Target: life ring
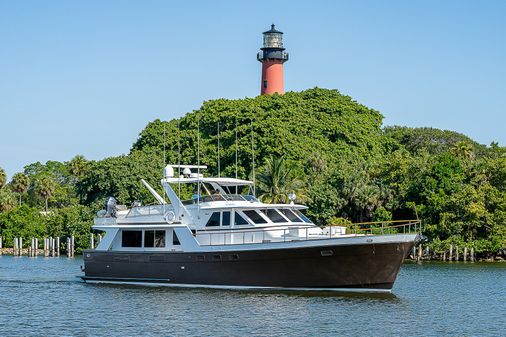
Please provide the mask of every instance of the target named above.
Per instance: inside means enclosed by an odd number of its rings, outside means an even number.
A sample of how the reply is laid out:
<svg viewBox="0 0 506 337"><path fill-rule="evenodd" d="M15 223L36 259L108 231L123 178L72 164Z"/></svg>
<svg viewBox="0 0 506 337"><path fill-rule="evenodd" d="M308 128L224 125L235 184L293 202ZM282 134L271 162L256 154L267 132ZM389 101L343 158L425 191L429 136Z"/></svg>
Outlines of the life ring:
<svg viewBox="0 0 506 337"><path fill-rule="evenodd" d="M165 221L169 224L172 224L174 222L175 218L175 213L172 211L167 211L164 216Z"/></svg>

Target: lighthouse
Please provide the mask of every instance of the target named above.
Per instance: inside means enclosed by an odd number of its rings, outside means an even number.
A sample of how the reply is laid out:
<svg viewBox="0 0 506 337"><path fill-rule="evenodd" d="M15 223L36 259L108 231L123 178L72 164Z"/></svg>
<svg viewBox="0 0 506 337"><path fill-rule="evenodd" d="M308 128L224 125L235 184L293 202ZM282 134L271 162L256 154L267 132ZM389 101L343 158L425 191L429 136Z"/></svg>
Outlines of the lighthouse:
<svg viewBox="0 0 506 337"><path fill-rule="evenodd" d="M262 95L270 95L274 93L282 94L284 93L283 72L283 65L288 59L288 54L283 46L283 32L276 30L273 23L270 30L263 32L263 46L257 56L257 60L262 63L262 69L261 92Z"/></svg>

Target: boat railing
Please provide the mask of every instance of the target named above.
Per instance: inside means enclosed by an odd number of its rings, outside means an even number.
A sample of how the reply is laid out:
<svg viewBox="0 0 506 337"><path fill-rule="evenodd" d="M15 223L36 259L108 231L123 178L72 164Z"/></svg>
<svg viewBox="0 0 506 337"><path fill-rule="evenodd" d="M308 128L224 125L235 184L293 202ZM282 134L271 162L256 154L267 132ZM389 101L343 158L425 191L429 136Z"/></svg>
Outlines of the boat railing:
<svg viewBox="0 0 506 337"><path fill-rule="evenodd" d="M131 208L126 216L127 217L147 216L152 215L163 215L165 210L169 209L167 208L172 208L171 206L163 205L149 205L147 206L140 206Z"/></svg>
<svg viewBox="0 0 506 337"><path fill-rule="evenodd" d="M201 196L200 202L226 201L249 201L251 202L258 201L258 199L252 195L232 194L213 194L209 195ZM185 205L189 205L198 203L198 195L193 198L188 200L181 201Z"/></svg>
<svg viewBox="0 0 506 337"><path fill-rule="evenodd" d="M390 235L403 234L412 234L421 233L422 229L421 220L396 220L394 221L385 221L369 222L346 224L333 224L323 228L313 225L302 225L300 226L286 225L258 228L237 229L229 230L209 231L203 230L199 231L195 234L200 245L207 246L266 243L315 240L342 238L358 236Z"/></svg>

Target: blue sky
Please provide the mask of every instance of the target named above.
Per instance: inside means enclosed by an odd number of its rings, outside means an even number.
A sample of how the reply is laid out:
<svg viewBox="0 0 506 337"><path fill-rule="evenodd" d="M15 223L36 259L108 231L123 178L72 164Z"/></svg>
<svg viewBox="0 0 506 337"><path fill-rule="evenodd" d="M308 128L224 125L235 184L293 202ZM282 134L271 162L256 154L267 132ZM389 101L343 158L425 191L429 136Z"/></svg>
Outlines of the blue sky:
<svg viewBox="0 0 506 337"><path fill-rule="evenodd" d="M291 57L285 65L285 90L298 91L313 87L334 88L383 113L385 125L429 126L461 132L484 144L494 141L506 146L506 1L296 1L20 1L0 0L0 164L10 176L31 162L52 160L67 161L79 153L92 160L127 153L141 130L148 122L157 118L168 120L198 108L204 100L224 97L233 99L259 95L261 64L256 61L256 53L261 46L261 34L273 21L285 34L285 45Z"/></svg>

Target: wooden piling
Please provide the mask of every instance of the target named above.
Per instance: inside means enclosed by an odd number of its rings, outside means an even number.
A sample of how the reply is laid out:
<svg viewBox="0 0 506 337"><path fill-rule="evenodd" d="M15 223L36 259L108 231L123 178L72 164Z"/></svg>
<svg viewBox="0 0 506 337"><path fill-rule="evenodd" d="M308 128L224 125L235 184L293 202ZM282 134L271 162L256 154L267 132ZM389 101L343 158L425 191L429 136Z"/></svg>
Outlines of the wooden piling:
<svg viewBox="0 0 506 337"><path fill-rule="evenodd" d="M22 256L23 252L22 250L23 248L23 242L22 237L19 237L19 256Z"/></svg>
<svg viewBox="0 0 506 337"><path fill-rule="evenodd" d="M46 238L44 238L44 244L43 248L44 252L44 257L48 257L49 253L48 246L48 239Z"/></svg>
<svg viewBox="0 0 506 337"><path fill-rule="evenodd" d="M415 260L416 258L416 246L413 246L412 251L412 259Z"/></svg>
<svg viewBox="0 0 506 337"><path fill-rule="evenodd" d="M52 237L50 238L51 242L51 256L54 257L55 257L55 239Z"/></svg>
<svg viewBox="0 0 506 337"><path fill-rule="evenodd" d="M0 236L0 257L3 253L3 238L4 237Z"/></svg>
<svg viewBox="0 0 506 337"><path fill-rule="evenodd" d="M35 256L38 256L38 245L39 247L38 242L38 238L35 238Z"/></svg>
<svg viewBox="0 0 506 337"><path fill-rule="evenodd" d="M418 246L418 260L421 260L422 256L422 246L421 242Z"/></svg>
<svg viewBox="0 0 506 337"><path fill-rule="evenodd" d="M456 246L456 261L459 261L459 248L460 247Z"/></svg>
<svg viewBox="0 0 506 337"><path fill-rule="evenodd" d="M60 238L58 237L56 237L56 256L58 256L59 258L60 254Z"/></svg>
<svg viewBox="0 0 506 337"><path fill-rule="evenodd" d="M67 257L71 257L70 241L70 237L67 237Z"/></svg>
<svg viewBox="0 0 506 337"><path fill-rule="evenodd" d="M428 257L430 257L430 250L428 245L427 244L425 251L425 255Z"/></svg>
<svg viewBox="0 0 506 337"><path fill-rule="evenodd" d="M452 261L453 249L453 245L450 245L449 252L449 261Z"/></svg>
<svg viewBox="0 0 506 337"><path fill-rule="evenodd" d="M471 247L470 254L470 258L471 262L474 262L475 257L474 256L474 247Z"/></svg>
<svg viewBox="0 0 506 337"><path fill-rule="evenodd" d="M464 246L463 260L464 262L467 261L467 246Z"/></svg>
<svg viewBox="0 0 506 337"><path fill-rule="evenodd" d="M72 234L71 239L71 247L72 257L74 257L75 252L75 248L74 244L75 240L74 241L74 237Z"/></svg>
<svg viewBox="0 0 506 337"><path fill-rule="evenodd" d="M16 236L13 240L13 255L16 256L18 252L18 241Z"/></svg>
<svg viewBox="0 0 506 337"><path fill-rule="evenodd" d="M443 258L442 256L443 261L446 261L446 251L443 252Z"/></svg>

